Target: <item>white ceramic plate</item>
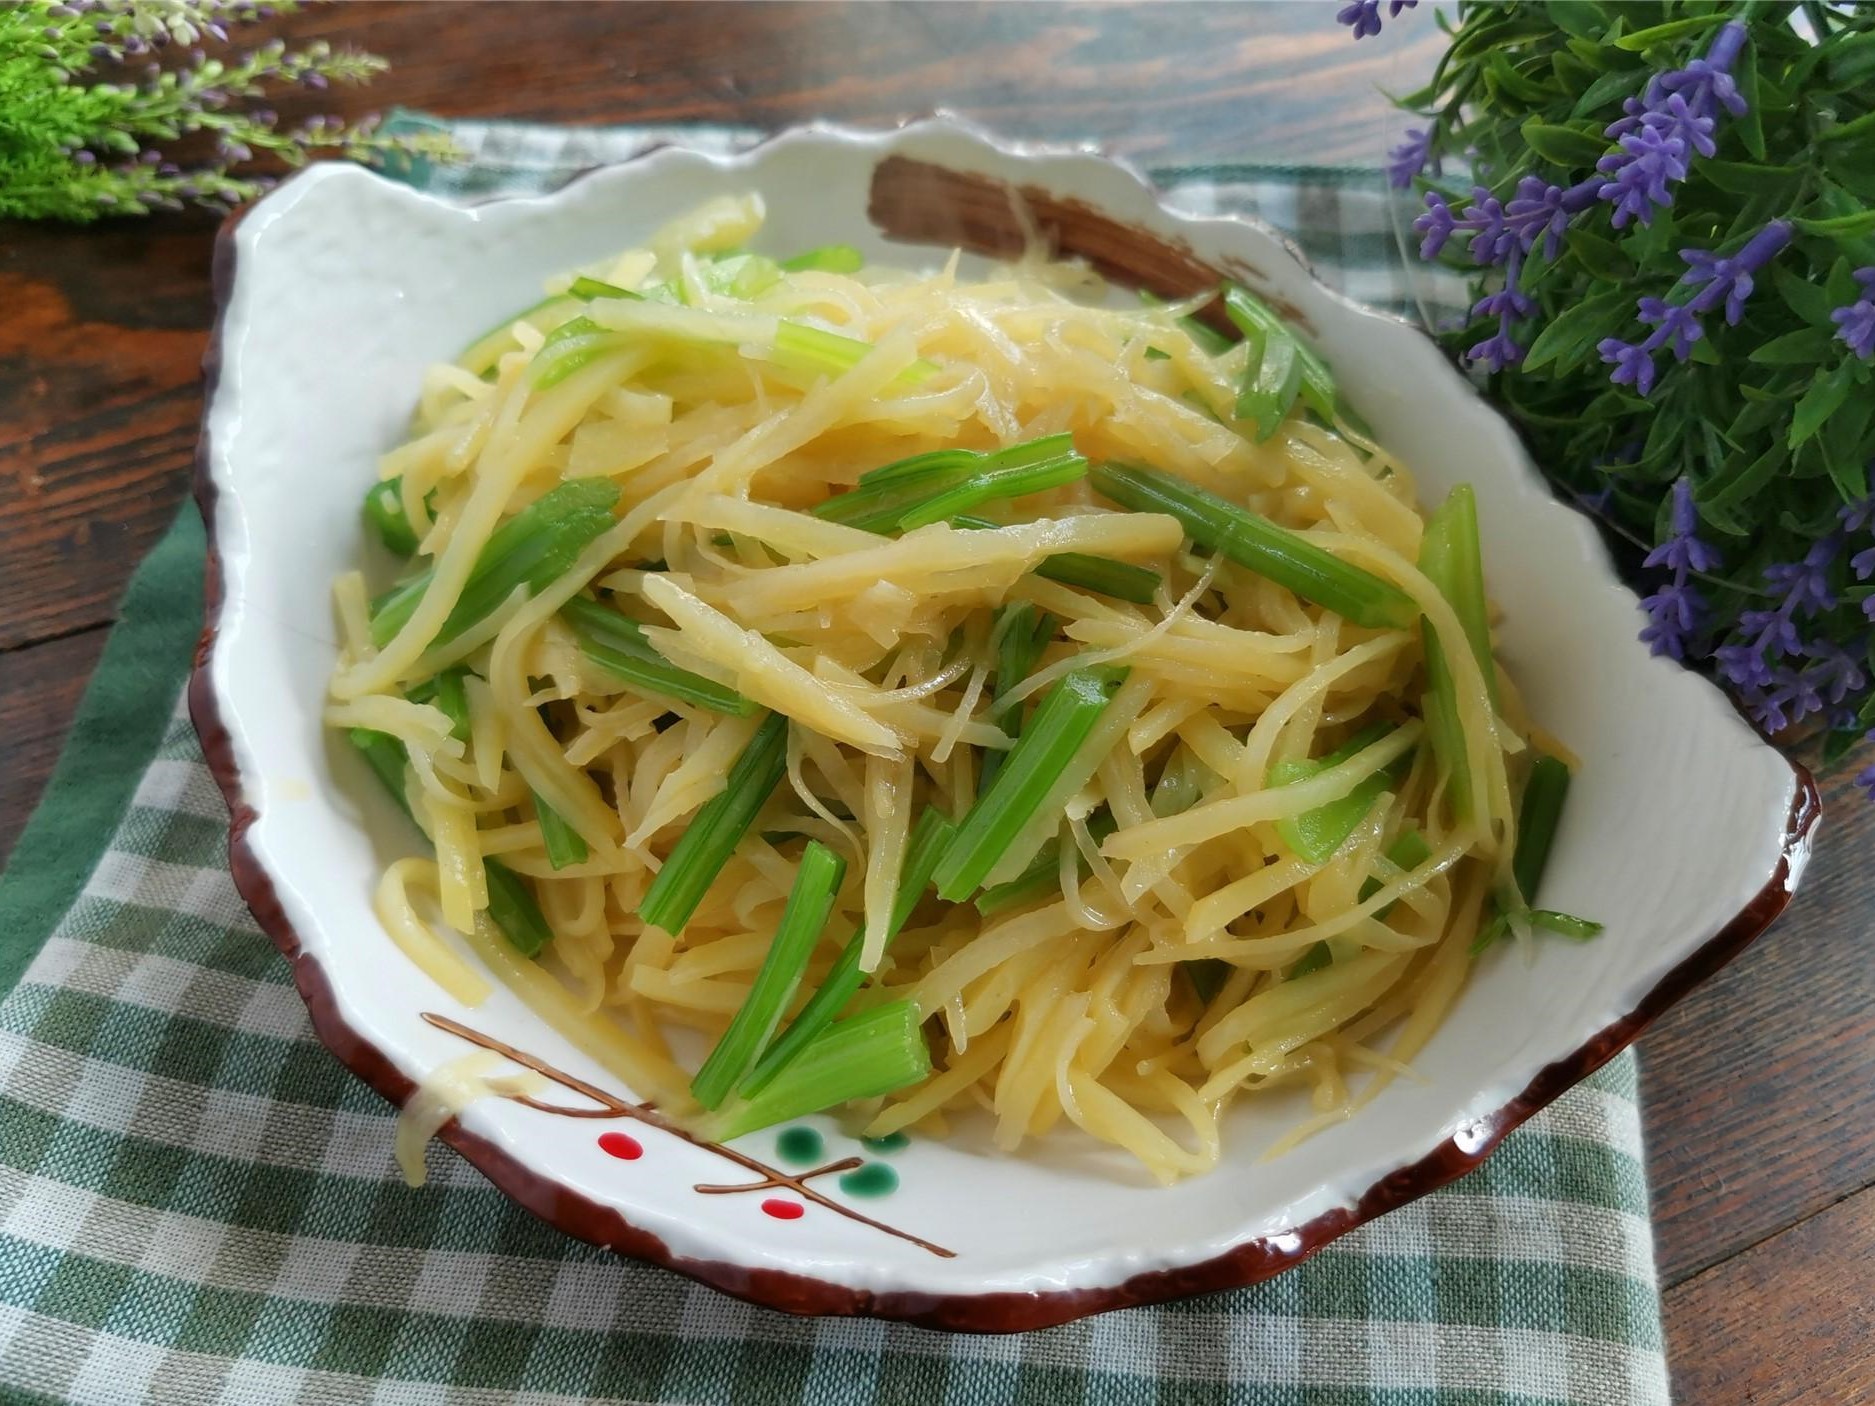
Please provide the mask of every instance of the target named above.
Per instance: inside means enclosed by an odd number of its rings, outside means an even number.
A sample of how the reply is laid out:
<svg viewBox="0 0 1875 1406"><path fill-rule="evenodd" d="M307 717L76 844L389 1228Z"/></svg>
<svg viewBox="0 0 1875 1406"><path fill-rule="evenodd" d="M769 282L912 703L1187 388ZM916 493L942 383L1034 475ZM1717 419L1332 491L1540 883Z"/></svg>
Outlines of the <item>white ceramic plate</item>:
<svg viewBox="0 0 1875 1406"><path fill-rule="evenodd" d="M935 120L885 134L801 129L729 159L671 148L585 175L553 195L457 207L344 165L322 165L280 187L225 232L217 255L221 319L202 444L200 492L218 560L219 598L191 690L197 723L235 815L232 851L236 880L263 926L290 957L322 1040L391 1100L468 1045L424 1016L447 1018L605 1091L621 1116L588 1121L492 1099L473 1106L444 1134L500 1187L569 1233L665 1264L733 1293L799 1312L872 1312L961 1329L1026 1329L1103 1309L1249 1282L1285 1268L1347 1229L1468 1171L1516 1124L1625 1045L1657 1012L1736 952L1776 916L1802 868L1817 801L1808 778L1754 736L1711 685L1648 652L1635 638L1640 617L1587 522L1552 499L1512 434L1418 331L1324 290L1277 235L1249 221L1175 213L1127 169L1081 151L1010 148L953 122ZM351 756L332 746L319 721L334 645L326 584L362 552L357 506L379 453L400 440L424 369L537 295L544 277L626 247L711 194L757 189L771 211L761 246L778 253L843 240L875 259L926 265L942 252L888 241L874 221L945 244L1009 249L1011 188L1019 188L1064 248L1171 293L1191 292L1226 271L1288 308L1312 331L1356 405L1435 499L1460 480L1476 485L1492 592L1503 608L1502 655L1539 719L1583 759L1545 889L1545 904L1602 918L1608 931L1591 945L1541 941L1528 965L1508 949L1482 962L1452 1017L1416 1063L1427 1083L1397 1082L1357 1117L1267 1164L1258 1157L1297 1110L1259 1100L1230 1118L1224 1166L1168 1190L1149 1185L1119 1156L1062 1136L1034 1156L1003 1157L969 1136L876 1154L820 1122L829 1158L887 1160L900 1179L889 1198L856 1199L831 1176L720 1195L696 1187L762 1181L749 1162L781 1167L772 1131L718 1150L633 1117L627 1091L502 989L479 1009L461 1009L411 966L378 928L368 897L383 864L414 838Z"/></svg>

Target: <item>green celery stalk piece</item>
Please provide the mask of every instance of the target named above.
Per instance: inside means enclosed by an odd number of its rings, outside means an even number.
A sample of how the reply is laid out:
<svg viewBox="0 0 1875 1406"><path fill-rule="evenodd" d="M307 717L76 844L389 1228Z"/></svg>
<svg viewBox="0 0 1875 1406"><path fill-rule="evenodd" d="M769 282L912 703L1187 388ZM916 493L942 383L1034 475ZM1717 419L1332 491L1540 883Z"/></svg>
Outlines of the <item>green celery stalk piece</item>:
<svg viewBox="0 0 1875 1406"><path fill-rule="evenodd" d="M1484 610L1475 509L1468 485L1456 487L1439 510L1428 519L1418 563L1421 571L1452 605L1495 698L1495 677ZM1461 821L1471 818L1471 772L1458 707L1456 682L1447 656L1448 645L1422 616L1421 623L1428 689L1423 709L1435 752L1446 774L1455 814Z"/></svg>
<svg viewBox="0 0 1875 1406"><path fill-rule="evenodd" d="M1221 959L1207 958L1186 961L1180 964L1202 1002L1207 1005L1214 1000L1229 978L1232 969L1229 963Z"/></svg>
<svg viewBox="0 0 1875 1406"><path fill-rule="evenodd" d="M1074 482L1087 475L1087 460L1071 450L1064 454L1038 461L998 464L993 455L982 469L960 482L910 507L900 514L896 524L900 531L910 531L933 522L944 521L993 500L1019 497Z"/></svg>
<svg viewBox="0 0 1875 1406"><path fill-rule="evenodd" d="M1364 627L1400 629L1411 622L1415 610L1409 597L1389 583L1259 516L1180 478L1142 466L1107 463L1094 466L1089 477L1104 496L1133 511L1163 513L1176 517L1193 541Z"/></svg>
<svg viewBox="0 0 1875 1406"><path fill-rule="evenodd" d="M460 741L469 741L471 723L466 692L467 668L462 666L454 666L409 690L406 696L410 702L435 704L451 721L450 736Z"/></svg>
<svg viewBox="0 0 1875 1406"><path fill-rule="evenodd" d="M1201 349L1211 356L1216 356L1228 351L1235 345L1230 338L1195 316L1187 314L1178 318L1178 323ZM1138 290L1142 304L1155 307L1164 305L1164 300L1145 290Z"/></svg>
<svg viewBox="0 0 1875 1406"><path fill-rule="evenodd" d="M549 862L556 871L586 861L589 857L589 848L583 837L566 821L564 817L536 792L530 789Z"/></svg>
<svg viewBox="0 0 1875 1406"><path fill-rule="evenodd" d="M805 251L780 262L780 267L788 272L811 271L823 271L851 275L864 267L864 257L855 247L845 244L830 244Z"/></svg>
<svg viewBox="0 0 1875 1406"><path fill-rule="evenodd" d="M591 598L581 596L570 599L561 609L561 618L569 625L585 659L636 690L738 716L751 715L756 705L736 690L669 663L651 647L640 624Z"/></svg>
<svg viewBox="0 0 1875 1406"><path fill-rule="evenodd" d="M1301 367L1300 395L1304 402L1324 423L1332 425L1340 409L1335 382L1326 362L1303 340L1296 335L1273 309L1239 286L1227 283L1224 290L1225 309L1228 317L1246 337L1281 335L1293 343Z"/></svg>
<svg viewBox="0 0 1875 1406"><path fill-rule="evenodd" d="M845 860L815 840L809 841L799 863L779 927L746 998L693 1080L690 1092L704 1108L719 1108L753 1064L779 1024L803 976L813 950L825 928L846 869Z"/></svg>
<svg viewBox="0 0 1875 1406"><path fill-rule="evenodd" d="M597 298L643 300L642 295L604 281L585 276L575 278L568 291L570 296L584 302L589 302Z"/></svg>
<svg viewBox="0 0 1875 1406"><path fill-rule="evenodd" d="M409 557L416 552L419 542L415 529L404 509L402 498L402 475L376 483L365 494L363 510L367 524L389 550L401 557Z"/></svg>
<svg viewBox="0 0 1875 1406"><path fill-rule="evenodd" d="M1253 422L1256 442L1266 441L1276 432L1294 404L1300 392L1304 370L1296 340L1284 329L1264 332L1250 339L1257 353L1247 365L1235 407L1236 418Z"/></svg>
<svg viewBox="0 0 1875 1406"><path fill-rule="evenodd" d="M1002 912L1025 906L1046 895L1059 893L1059 839L1047 842L1023 872L1005 883L985 888L978 892L973 903L981 917L988 918ZM1098 844L1114 832L1118 824L1109 813L1103 810L1090 818L1088 825L1090 835ZM1085 861L1077 853L1075 859L1077 873L1085 870Z"/></svg>
<svg viewBox="0 0 1875 1406"><path fill-rule="evenodd" d="M1084 553L1073 552L1050 555L1032 568L1033 574L1115 598L1146 605L1152 604L1162 583L1160 574L1148 568ZM970 530L994 529L1002 525L987 519L969 515L957 515L950 520L953 527Z"/></svg>
<svg viewBox="0 0 1875 1406"><path fill-rule="evenodd" d="M738 1089L744 1099L756 1096L823 1031L831 1025L862 985L865 976L861 969L864 927L852 933L829 973L785 1031L770 1044ZM954 822L934 807L927 807L916 822L908 843L895 904L887 933L888 949L928 889L937 862L957 831Z"/></svg>
<svg viewBox="0 0 1875 1406"><path fill-rule="evenodd" d="M553 940L553 935L526 881L507 866L494 859L484 859L484 869L489 901L487 912L490 919L518 951L530 958L536 957Z"/></svg>
<svg viewBox="0 0 1875 1406"><path fill-rule="evenodd" d="M744 300L754 299L775 286L781 279L783 270L775 261L764 256L747 253L720 258L702 267L703 281L716 293Z"/></svg>
<svg viewBox="0 0 1875 1406"><path fill-rule="evenodd" d="M484 874L489 898L487 915L512 946L524 956L535 958L554 936L524 879L495 859L484 859ZM392 736L369 729L352 729L347 733L399 807L412 820L404 778L407 762L404 746Z"/></svg>
<svg viewBox="0 0 1875 1406"><path fill-rule="evenodd" d="M724 789L703 806L680 837L641 902L639 914L644 921L673 935L679 934L782 778L786 766L787 718L773 712L766 717L731 768Z"/></svg>
<svg viewBox="0 0 1875 1406"><path fill-rule="evenodd" d="M1332 950L1325 940L1312 945L1285 973L1285 980L1293 980L1323 969L1332 964L1333 958Z"/></svg>
<svg viewBox="0 0 1875 1406"><path fill-rule="evenodd" d="M1274 824L1280 836L1296 855L1318 864L1331 858L1370 811L1376 799L1395 781L1392 767L1363 780L1345 797ZM1351 758L1395 729L1390 725L1380 724L1367 728L1321 759L1280 761L1270 766L1266 782L1269 787L1281 787L1310 777Z"/></svg>
<svg viewBox="0 0 1875 1406"><path fill-rule="evenodd" d="M778 365L807 375L837 377L853 369L872 348L873 344L787 318L779 320L772 351L773 360ZM899 380L914 384L922 381L938 369L933 363L920 359L900 373Z"/></svg>
<svg viewBox="0 0 1875 1406"><path fill-rule="evenodd" d="M566 572L587 546L614 524L612 509L618 498L618 486L605 479L581 479L558 485L497 528L482 549L459 598L433 643L446 644L499 607L519 586L537 593ZM433 572L427 568L373 601L371 625L373 640L382 649L408 621L428 587Z"/></svg>
<svg viewBox="0 0 1875 1406"><path fill-rule="evenodd" d="M1393 842L1384 852L1389 861L1402 870L1412 870L1430 858L1431 850L1422 833L1415 829L1405 829L1400 832ZM1370 876L1364 880L1359 895L1359 901L1364 902L1384 886L1379 879ZM1396 904L1390 903L1376 913L1374 917L1384 921Z"/></svg>
<svg viewBox="0 0 1875 1406"><path fill-rule="evenodd" d="M1519 811L1518 841L1513 858L1513 874L1521 900L1527 903L1536 899L1547 864L1571 781L1569 767L1557 757L1537 755L1526 783Z"/></svg>
<svg viewBox="0 0 1875 1406"><path fill-rule="evenodd" d="M917 1007L909 1000L896 1000L835 1022L807 1044L756 1097L733 1101L704 1123L705 1136L722 1141L861 1099L883 1096L927 1078L932 1069Z"/></svg>
<svg viewBox="0 0 1875 1406"><path fill-rule="evenodd" d="M1020 738L1023 716L1006 701L1006 696L1031 674L1058 626L1053 617L1026 601L1007 604L997 609L991 639L995 660L989 717L1013 740ZM979 791L988 787L1008 754L995 750L985 750L978 783Z"/></svg>
<svg viewBox="0 0 1875 1406"><path fill-rule="evenodd" d="M1441 523L1443 546L1432 564L1436 575L1428 574L1452 606L1482 672L1494 708L1498 703L1498 692L1485 591L1475 494L1470 484L1456 484L1434 518Z"/></svg>
<svg viewBox="0 0 1875 1406"><path fill-rule="evenodd" d="M887 535L895 528L900 514L934 492L940 492L966 480L981 458L969 450L946 450L915 456L864 474L853 489L817 504L809 511L823 519Z"/></svg>
<svg viewBox="0 0 1875 1406"><path fill-rule="evenodd" d="M529 370L535 390L548 390L608 352L624 344L623 335L604 328L582 314L562 323L546 336Z"/></svg>
<svg viewBox="0 0 1875 1406"><path fill-rule="evenodd" d="M1063 775L1126 675L1127 670L1103 668L1075 669L1050 688L989 786L981 789L956 838L940 862L936 874L939 896L950 902L962 901L975 893L1012 843L1024 832Z"/></svg>

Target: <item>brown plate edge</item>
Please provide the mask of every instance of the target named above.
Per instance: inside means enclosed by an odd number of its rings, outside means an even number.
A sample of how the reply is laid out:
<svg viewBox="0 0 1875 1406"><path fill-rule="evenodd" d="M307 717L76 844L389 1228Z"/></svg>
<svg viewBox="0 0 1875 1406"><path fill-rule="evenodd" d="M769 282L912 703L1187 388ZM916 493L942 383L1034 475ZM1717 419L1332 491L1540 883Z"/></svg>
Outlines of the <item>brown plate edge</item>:
<svg viewBox="0 0 1875 1406"><path fill-rule="evenodd" d="M665 1268L752 1303L797 1315L876 1316L936 1329L989 1333L1023 1332L1059 1325L1088 1315L1252 1285L1293 1267L1350 1230L1475 1171L1510 1132L1630 1045L1660 1015L1739 954L1778 919L1792 895L1822 809L1817 787L1808 769L1789 761L1796 787L1774 871L1746 907L1658 982L1634 1009L1540 1072L1516 1098L1370 1186L1351 1207L1337 1208L1278 1235L1258 1238L1199 1263L1143 1272L1114 1285L1052 1292L944 1295L919 1292L877 1293L803 1275L675 1254L657 1235L631 1225L622 1214L529 1169L499 1146L451 1121L437 1134L515 1202L574 1238ZM245 209L230 215L217 234L212 266L216 313L204 358L204 418L196 450L194 493L206 532L205 623L188 684L189 708L206 760L230 810L229 862L234 885L261 927L287 960L320 1042L387 1101L400 1108L416 1088L383 1051L345 1021L323 966L307 954L246 834L259 816L247 798L209 670L224 596L215 515L217 489L211 475L208 415L219 381L223 326L235 279L235 233Z"/></svg>

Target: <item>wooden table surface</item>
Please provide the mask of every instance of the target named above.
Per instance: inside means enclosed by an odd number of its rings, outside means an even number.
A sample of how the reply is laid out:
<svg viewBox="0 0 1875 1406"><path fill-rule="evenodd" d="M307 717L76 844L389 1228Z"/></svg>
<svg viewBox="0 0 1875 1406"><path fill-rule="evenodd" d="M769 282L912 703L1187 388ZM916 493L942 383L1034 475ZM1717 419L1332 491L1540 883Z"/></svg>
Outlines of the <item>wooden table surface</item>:
<svg viewBox="0 0 1875 1406"><path fill-rule="evenodd" d="M1016 137L1094 140L1143 163L1247 160L1373 164L1382 148L1384 103L1375 86L1410 87L1434 61L1438 36L1422 14L1356 46L1323 4L1096 6L1007 4L356 4L317 9L267 26L289 36L350 42L390 57L394 69L367 92L322 95L323 107L355 114L391 102L443 112L584 122L729 122L767 128L820 116L878 125L945 106ZM1778 929L1660 1023L1641 1044L1657 1228L1676 1394L1688 1406L1875 1401L1875 969L1869 941L1874 815L1841 774L1827 783L1824 834L1803 891ZM198 366L208 321L211 219L181 215L88 228L0 226L0 778L0 859L24 823L109 628L120 588L185 496L199 408Z"/></svg>

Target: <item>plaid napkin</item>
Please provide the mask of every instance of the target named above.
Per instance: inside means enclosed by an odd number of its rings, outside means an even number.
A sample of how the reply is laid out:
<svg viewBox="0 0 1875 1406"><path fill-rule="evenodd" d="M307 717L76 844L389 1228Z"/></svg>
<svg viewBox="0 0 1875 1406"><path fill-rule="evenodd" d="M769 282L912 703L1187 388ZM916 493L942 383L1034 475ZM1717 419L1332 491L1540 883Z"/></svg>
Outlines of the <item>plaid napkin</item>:
<svg viewBox="0 0 1875 1406"><path fill-rule="evenodd" d="M176 699L200 616L201 528L189 510L138 573L52 785L0 886L0 991L26 967L0 1008L0 1400L11 1402L556 1406L560 1403L1162 1403L1262 1406L1424 1406L1428 1403L1665 1403L1667 1388L1632 1057L1617 1061L1513 1135L1482 1171L1336 1242L1300 1268L1258 1287L1012 1337L961 1337L868 1320L794 1320L566 1239L515 1207L452 1154L433 1153L430 1186L407 1190L392 1161L393 1112L317 1045L283 964L235 894L225 865L225 810ZM1403 285L1383 200L1370 174L1186 167L1156 174L1186 207L1255 211L1294 234L1325 277L1374 303L1400 303ZM408 173L431 189L469 196L548 187L572 169L670 139L729 148L750 134L718 130L577 131L462 123L450 128L474 159L465 168Z"/></svg>

